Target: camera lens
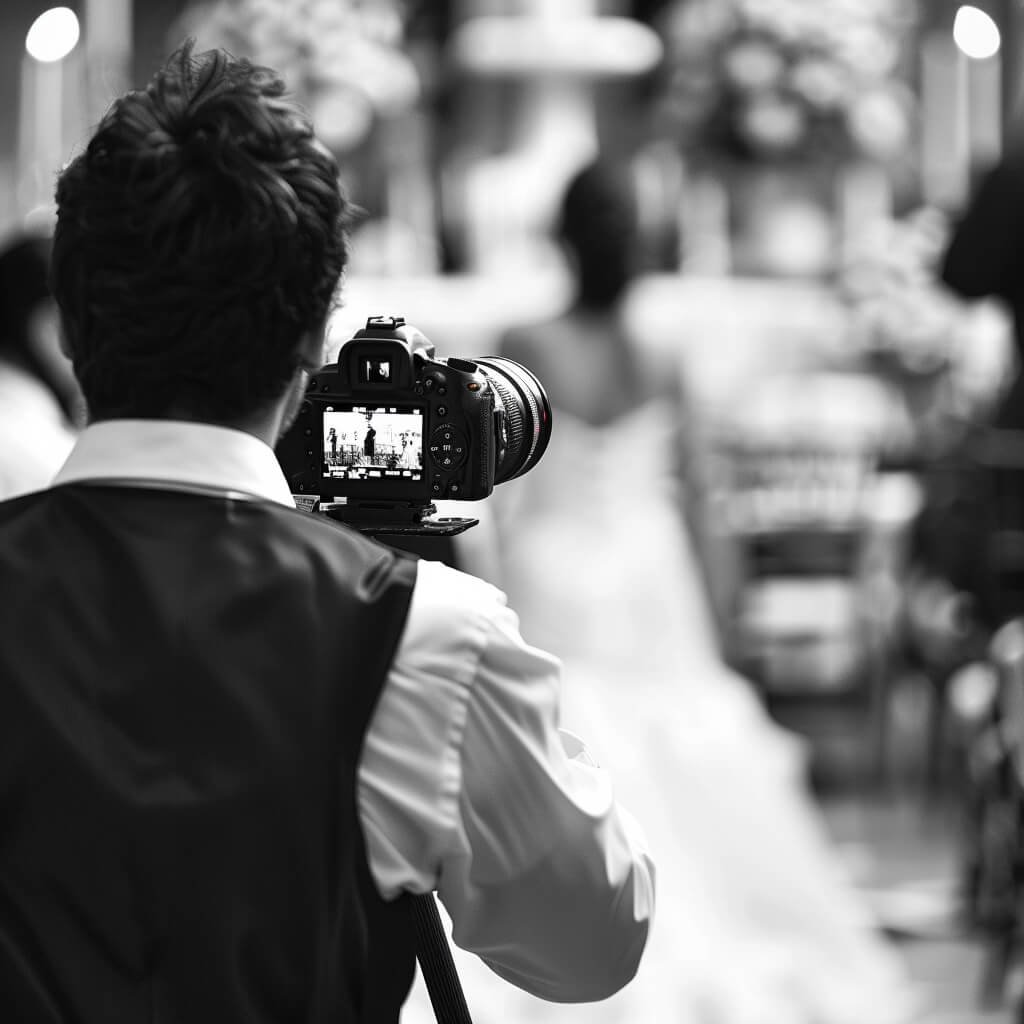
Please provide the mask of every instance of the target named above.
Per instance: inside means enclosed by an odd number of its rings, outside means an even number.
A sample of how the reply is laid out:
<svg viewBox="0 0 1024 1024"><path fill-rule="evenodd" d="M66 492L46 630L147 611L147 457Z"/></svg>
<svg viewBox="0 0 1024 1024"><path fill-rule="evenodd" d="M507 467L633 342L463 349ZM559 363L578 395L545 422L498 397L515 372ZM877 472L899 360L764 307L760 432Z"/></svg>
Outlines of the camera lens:
<svg viewBox="0 0 1024 1024"><path fill-rule="evenodd" d="M473 357L473 361L487 377L502 406L505 421L506 447L496 466L494 482L500 483L525 473L539 461L548 443L551 430L551 409L546 393L536 376L523 365L503 357Z"/></svg>

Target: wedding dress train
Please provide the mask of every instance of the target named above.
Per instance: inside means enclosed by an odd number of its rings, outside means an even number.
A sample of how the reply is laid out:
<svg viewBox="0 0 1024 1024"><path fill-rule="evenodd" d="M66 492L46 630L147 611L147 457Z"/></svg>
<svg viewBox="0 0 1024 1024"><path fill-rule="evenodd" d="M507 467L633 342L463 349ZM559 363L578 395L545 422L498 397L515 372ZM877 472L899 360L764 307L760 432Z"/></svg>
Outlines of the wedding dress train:
<svg viewBox="0 0 1024 1024"><path fill-rule="evenodd" d="M748 683L721 663L694 553L681 523L676 481L672 475L673 414L667 402L655 399L605 425L593 426L556 409L552 442L542 461L524 477L501 486L489 502L494 514L473 542L479 547L493 526L502 556L500 585L519 614L526 641L556 653L564 661L563 727L581 736L596 759L609 770L618 797L645 827L657 866L657 911L647 950L635 980L601 1004L548 1004L507 985L473 955L453 951L475 1024L902 1024L914 1018L914 1002L898 958L877 933L847 879L804 785L802 743L770 721ZM402 1018L404 1024L423 1024L434 1019L419 978ZM467 568L473 570L472 545L466 535Z"/></svg>

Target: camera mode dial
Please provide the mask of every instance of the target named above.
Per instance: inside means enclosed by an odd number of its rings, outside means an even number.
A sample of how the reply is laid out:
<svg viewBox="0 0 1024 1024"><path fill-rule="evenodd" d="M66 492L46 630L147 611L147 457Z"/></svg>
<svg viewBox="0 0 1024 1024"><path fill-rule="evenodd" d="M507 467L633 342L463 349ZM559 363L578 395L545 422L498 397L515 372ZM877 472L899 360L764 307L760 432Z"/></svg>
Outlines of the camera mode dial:
<svg viewBox="0 0 1024 1024"><path fill-rule="evenodd" d="M468 449L468 443L464 434L453 425L449 423L440 425L431 433L428 450L433 461L441 469L447 471L455 469L465 461Z"/></svg>

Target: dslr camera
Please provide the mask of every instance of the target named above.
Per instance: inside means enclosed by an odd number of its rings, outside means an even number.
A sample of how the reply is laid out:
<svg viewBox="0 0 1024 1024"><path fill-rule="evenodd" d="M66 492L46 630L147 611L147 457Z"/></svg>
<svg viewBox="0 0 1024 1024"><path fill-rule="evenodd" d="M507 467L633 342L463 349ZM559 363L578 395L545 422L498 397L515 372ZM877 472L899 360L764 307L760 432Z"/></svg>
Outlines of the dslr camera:
<svg viewBox="0 0 1024 1024"><path fill-rule="evenodd" d="M551 410L546 394L534 374L522 365L500 356L436 359L434 346L402 317L373 317L341 348L336 362L325 365L311 377L297 420L277 445L277 456L299 507L323 512L368 533L457 533L478 522L474 519L436 518L435 499L479 500L490 495L495 485L522 475L539 462L551 434Z"/></svg>

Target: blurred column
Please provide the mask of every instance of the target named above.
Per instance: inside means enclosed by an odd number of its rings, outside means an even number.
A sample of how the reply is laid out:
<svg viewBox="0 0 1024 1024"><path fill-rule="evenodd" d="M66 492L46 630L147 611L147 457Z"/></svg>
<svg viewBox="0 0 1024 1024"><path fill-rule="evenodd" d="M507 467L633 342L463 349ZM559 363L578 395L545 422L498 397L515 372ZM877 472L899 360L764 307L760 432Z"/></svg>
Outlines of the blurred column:
<svg viewBox="0 0 1024 1024"><path fill-rule="evenodd" d="M978 171L987 168L998 159L1002 149L1004 120L1007 115L1004 89L1008 73L1006 40L1004 36L1003 46L997 54L985 60L969 60L967 72L969 76L968 111L969 116L968 131L969 165L972 176Z"/></svg>
<svg viewBox="0 0 1024 1024"><path fill-rule="evenodd" d="M84 0L84 34L87 75L86 91L87 99L86 117L89 125L96 125L114 98L129 90L131 83L131 64L133 48L133 0Z"/></svg>
<svg viewBox="0 0 1024 1024"><path fill-rule="evenodd" d="M947 25L930 30L921 41L921 175L925 201L945 208L957 208L964 200L968 184L966 145L967 89L967 60L958 52Z"/></svg>
<svg viewBox="0 0 1024 1024"><path fill-rule="evenodd" d="M998 0L998 17L1003 35L1001 101L1004 136L1017 125L1024 112L1021 108L1022 74L1024 67L1024 2L1020 0Z"/></svg>
<svg viewBox="0 0 1024 1024"><path fill-rule="evenodd" d="M990 39L963 32L958 42L954 40L954 27L962 7L941 18L924 34L921 44L921 104L922 108L921 171L925 201L951 209L960 208L969 193L974 175L998 157L1001 147L1003 94L1005 78L1005 48L998 34Z"/></svg>
<svg viewBox="0 0 1024 1024"><path fill-rule="evenodd" d="M17 149L18 177L17 204L24 216L44 215L51 209L56 176L69 155L66 151L69 125L75 118L81 66L76 57L75 50L79 37L79 21L68 7L56 7L43 12L31 25L25 39L20 68Z"/></svg>

